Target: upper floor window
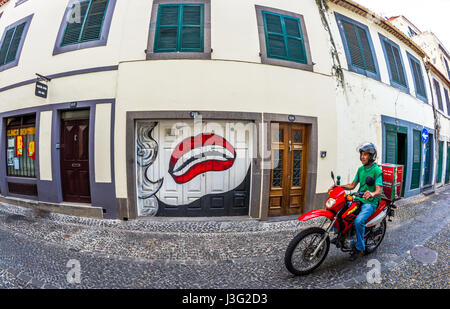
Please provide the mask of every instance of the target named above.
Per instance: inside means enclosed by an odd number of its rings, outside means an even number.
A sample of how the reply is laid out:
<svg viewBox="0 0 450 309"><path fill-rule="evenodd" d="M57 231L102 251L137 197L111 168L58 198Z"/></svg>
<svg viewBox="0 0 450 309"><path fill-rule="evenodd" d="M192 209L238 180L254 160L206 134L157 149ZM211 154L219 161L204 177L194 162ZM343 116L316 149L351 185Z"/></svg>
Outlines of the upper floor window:
<svg viewBox="0 0 450 309"><path fill-rule="evenodd" d="M387 66L389 73L391 85L409 93L409 90L406 76L403 63L399 46L390 40L380 34L380 38L384 53Z"/></svg>
<svg viewBox="0 0 450 309"><path fill-rule="evenodd" d="M434 88L436 93L437 103L438 101L438 106L439 110L443 111L443 106L442 97L441 93L440 86L439 82L435 79L433 79Z"/></svg>
<svg viewBox="0 0 450 309"><path fill-rule="evenodd" d="M419 60L407 52L413 78L416 91L416 97L428 103L423 74L422 72L422 68L420 64Z"/></svg>
<svg viewBox="0 0 450 309"><path fill-rule="evenodd" d="M349 70L375 79L380 80L380 76L378 70L378 65L368 27L345 16L335 13L336 18L343 43L348 64Z"/></svg>
<svg viewBox="0 0 450 309"><path fill-rule="evenodd" d="M444 93L446 101L447 109L447 115L450 116L450 100L448 91L445 87L444 89ZM449 154L450 156L450 153Z"/></svg>
<svg viewBox="0 0 450 309"><path fill-rule="evenodd" d="M412 28L408 26L408 33L409 37L412 37L417 35L417 34Z"/></svg>
<svg viewBox="0 0 450 309"><path fill-rule="evenodd" d="M450 78L450 68L448 62L444 56L444 64L445 64L448 76L449 80Z"/></svg>
<svg viewBox="0 0 450 309"><path fill-rule="evenodd" d="M261 56L262 63L272 64L304 69L312 71L313 67L311 57L309 43L303 16L299 14L295 13L257 5L256 7L259 35L260 40Z"/></svg>
<svg viewBox="0 0 450 309"><path fill-rule="evenodd" d="M69 51L98 46L102 46L106 45L116 0L70 0L65 12L58 35L53 54L57 54Z"/></svg>
<svg viewBox="0 0 450 309"><path fill-rule="evenodd" d="M147 59L178 58L210 58L211 53L210 26L210 0L154 0L149 37L149 43L147 51Z"/></svg>
<svg viewBox="0 0 450 309"><path fill-rule="evenodd" d="M7 27L0 42L0 72L7 69L18 65L19 60L21 52L33 15L30 15Z"/></svg>

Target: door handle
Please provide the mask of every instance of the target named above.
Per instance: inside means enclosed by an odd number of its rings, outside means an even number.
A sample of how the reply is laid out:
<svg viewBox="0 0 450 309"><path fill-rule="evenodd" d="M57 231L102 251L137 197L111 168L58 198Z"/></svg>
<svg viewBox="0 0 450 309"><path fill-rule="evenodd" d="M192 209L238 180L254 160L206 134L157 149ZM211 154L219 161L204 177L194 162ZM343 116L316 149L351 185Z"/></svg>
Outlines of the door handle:
<svg viewBox="0 0 450 309"><path fill-rule="evenodd" d="M78 139L78 137L75 133L74 137L74 141L77 141Z"/></svg>
<svg viewBox="0 0 450 309"><path fill-rule="evenodd" d="M293 151L292 150L291 140L289 140L289 152Z"/></svg>
<svg viewBox="0 0 450 309"><path fill-rule="evenodd" d="M72 167L77 168L81 167L81 164L79 163L72 163Z"/></svg>

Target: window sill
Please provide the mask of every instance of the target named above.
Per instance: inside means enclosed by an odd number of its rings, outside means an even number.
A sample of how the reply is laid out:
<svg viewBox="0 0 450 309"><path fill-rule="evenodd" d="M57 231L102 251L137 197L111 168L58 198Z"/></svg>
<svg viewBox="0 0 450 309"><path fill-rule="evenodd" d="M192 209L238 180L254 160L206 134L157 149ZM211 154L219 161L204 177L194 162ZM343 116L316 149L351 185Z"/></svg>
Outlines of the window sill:
<svg viewBox="0 0 450 309"><path fill-rule="evenodd" d="M211 59L211 52L207 53L203 52L163 52L161 53L147 52L146 56L146 60L159 60L180 59L204 59L206 60Z"/></svg>

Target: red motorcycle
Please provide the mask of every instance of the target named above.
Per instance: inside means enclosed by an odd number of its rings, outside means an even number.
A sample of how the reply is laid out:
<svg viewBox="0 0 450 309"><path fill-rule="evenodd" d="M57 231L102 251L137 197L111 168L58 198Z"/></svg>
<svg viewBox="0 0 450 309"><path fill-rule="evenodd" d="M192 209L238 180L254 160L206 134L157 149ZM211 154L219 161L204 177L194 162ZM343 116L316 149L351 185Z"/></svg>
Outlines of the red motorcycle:
<svg viewBox="0 0 450 309"><path fill-rule="evenodd" d="M356 233L353 223L357 216L361 210L361 205L359 201L353 197L357 196L362 197L364 194L359 192L346 195L344 189L336 185L333 189L328 191L329 197L325 203L326 210L313 210L306 213L298 218L299 221L305 221L319 217L324 217L324 221L320 227L312 227L303 230L293 238L289 244L285 254L285 266L292 274L299 275L304 275L308 274L321 265L328 253L331 242L344 252L348 252L352 251L356 242ZM386 217L391 218L394 214L395 205L393 201L381 199L380 203L376 210L368 219L366 223L365 234L365 240L366 248L364 253L367 254L374 252L381 243L385 235L386 229ZM367 177L366 184L370 186L374 185L375 180L371 177ZM330 242L330 235L334 227L335 237ZM325 226L330 220L331 222L325 230ZM334 182L334 176L332 171L331 176Z"/></svg>

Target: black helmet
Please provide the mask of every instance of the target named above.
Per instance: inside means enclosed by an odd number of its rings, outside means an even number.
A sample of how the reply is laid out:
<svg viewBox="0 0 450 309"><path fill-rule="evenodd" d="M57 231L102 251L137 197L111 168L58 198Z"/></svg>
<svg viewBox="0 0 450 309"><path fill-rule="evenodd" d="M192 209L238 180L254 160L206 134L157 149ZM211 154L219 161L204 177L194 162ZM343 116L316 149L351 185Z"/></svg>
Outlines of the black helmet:
<svg viewBox="0 0 450 309"><path fill-rule="evenodd" d="M370 164L374 162L377 158L377 150L374 144L372 143L363 143L359 148L359 153L366 152L370 154L368 164Z"/></svg>

